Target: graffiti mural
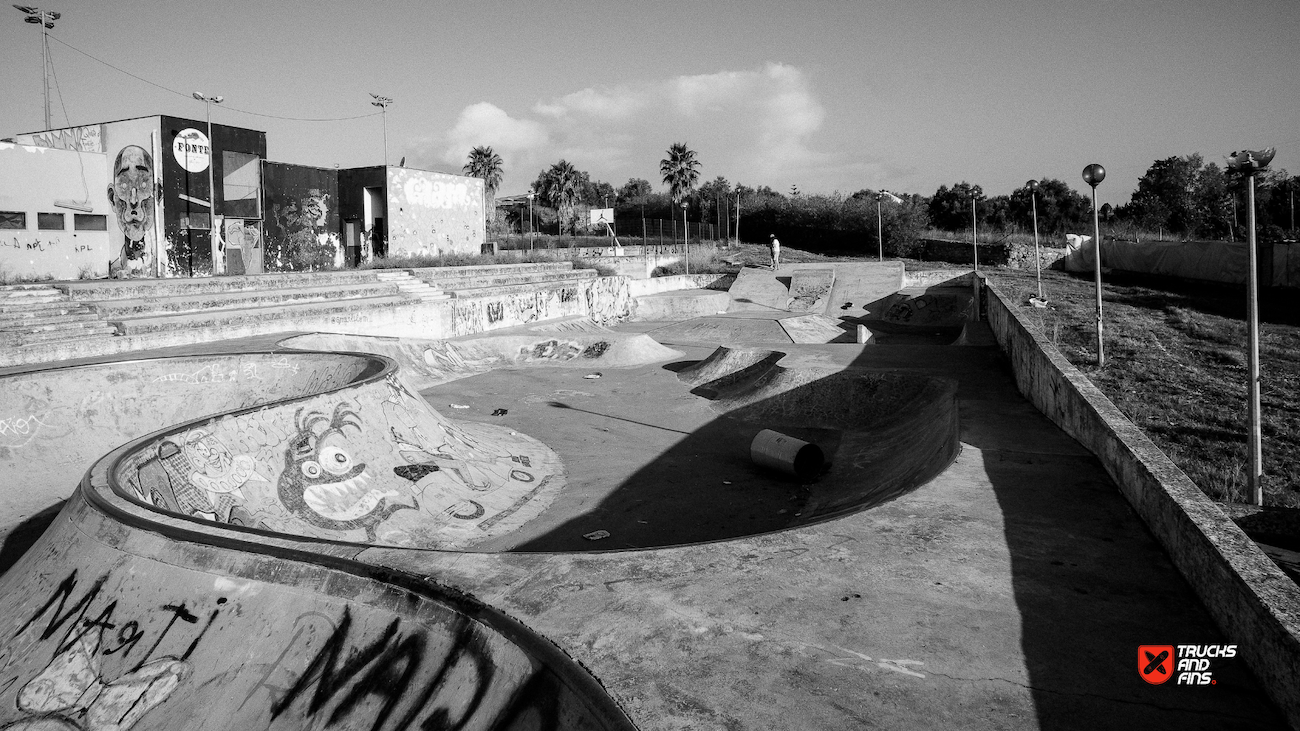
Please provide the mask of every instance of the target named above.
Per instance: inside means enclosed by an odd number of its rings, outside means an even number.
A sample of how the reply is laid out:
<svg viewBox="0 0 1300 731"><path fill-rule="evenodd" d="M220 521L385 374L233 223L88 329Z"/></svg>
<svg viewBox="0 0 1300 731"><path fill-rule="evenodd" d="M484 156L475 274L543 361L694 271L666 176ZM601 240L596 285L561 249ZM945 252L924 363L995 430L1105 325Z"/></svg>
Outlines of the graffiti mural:
<svg viewBox="0 0 1300 731"><path fill-rule="evenodd" d="M242 527L379 544L431 548L460 548L513 531L548 508L564 485L564 470L558 455L537 440L496 425L446 420L393 376L352 391L347 399L323 394L293 406L270 407L238 415L215 418L147 444L119 463L117 478L139 500L166 511Z"/></svg>
<svg viewBox="0 0 1300 731"><path fill-rule="evenodd" d="M486 238L484 224L484 188L482 179L404 168L393 168L388 171L389 254L416 254L479 253Z"/></svg>
<svg viewBox="0 0 1300 731"><path fill-rule="evenodd" d="M156 253L155 221L155 204L161 200L161 188L156 182L153 156L139 145L127 145L117 153L112 168L113 180L108 189L108 196L123 238L116 257L110 265L110 276L121 278L151 276L154 271L154 257Z"/></svg>
<svg viewBox="0 0 1300 731"><path fill-rule="evenodd" d="M338 183L336 171L281 163L265 163L263 169L266 216L264 243L264 266L267 271L312 271L343 265L344 252L340 237L340 225L338 211Z"/></svg>
<svg viewBox="0 0 1300 731"><path fill-rule="evenodd" d="M102 125L94 124L15 136L14 141L20 144L83 152L104 153Z"/></svg>

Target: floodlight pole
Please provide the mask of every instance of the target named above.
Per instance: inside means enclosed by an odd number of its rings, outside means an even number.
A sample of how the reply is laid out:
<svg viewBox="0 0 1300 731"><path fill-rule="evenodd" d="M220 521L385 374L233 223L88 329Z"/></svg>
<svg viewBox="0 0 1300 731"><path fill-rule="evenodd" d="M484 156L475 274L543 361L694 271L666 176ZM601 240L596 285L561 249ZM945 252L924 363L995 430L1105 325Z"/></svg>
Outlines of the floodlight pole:
<svg viewBox="0 0 1300 731"><path fill-rule="evenodd" d="M381 108L381 121L383 132L384 158L384 166L388 167L386 129L386 112L387 106L393 102L392 98L378 95L371 93L372 99L371 105Z"/></svg>
<svg viewBox="0 0 1300 731"><path fill-rule="evenodd" d="M529 227L530 253L534 248L534 234L533 211L533 201L535 194L531 189L527 196L529 207Z"/></svg>
<svg viewBox="0 0 1300 731"><path fill-rule="evenodd" d="M61 17L61 13L49 11L42 11L36 7L14 5L15 8L27 15L23 22L41 25L42 29L43 88L44 92L44 117L45 129L49 130L52 126L49 86L48 29L54 28L54 21Z"/></svg>
<svg viewBox="0 0 1300 731"><path fill-rule="evenodd" d="M1038 180L1031 180L1025 185L1030 189L1031 195L1031 203L1033 214L1033 226L1035 246L1035 256L1038 296L1039 301L1044 299L1041 275L1041 258L1037 223L1036 206L1036 190L1038 186Z"/></svg>
<svg viewBox="0 0 1300 731"><path fill-rule="evenodd" d="M978 251L977 228L976 205L977 195L972 191L972 223L973 243L973 271L978 273Z"/></svg>
<svg viewBox="0 0 1300 731"><path fill-rule="evenodd" d="M681 203L683 214L683 222L684 226L683 230L685 257L685 266L686 274L690 275L689 256L689 229L687 219L687 212L688 204L684 197Z"/></svg>
<svg viewBox="0 0 1300 731"><path fill-rule="evenodd" d="M1102 287L1101 274L1101 241L1099 233L1099 221L1096 200L1096 187L1105 179L1105 170L1103 166L1094 163L1087 166L1083 172L1083 180L1090 185L1092 190L1092 206L1094 229L1094 256L1096 316L1097 366L1101 369L1105 364L1103 333Z"/></svg>
<svg viewBox="0 0 1300 731"><path fill-rule="evenodd" d="M875 199L877 206L878 230L878 260L883 263L883 222L881 210L881 204L882 194L878 191L875 195Z"/></svg>
<svg viewBox="0 0 1300 731"><path fill-rule="evenodd" d="M225 99L221 96L209 96L201 92L193 92L192 96L205 103L205 118L209 149L208 173L209 191L209 235L213 261L213 274L217 274L219 265L217 259L218 250L217 243L219 235L216 229L216 200L214 174L215 160L215 151L210 114L210 108L212 103L221 104ZM220 272L225 272L223 267Z"/></svg>

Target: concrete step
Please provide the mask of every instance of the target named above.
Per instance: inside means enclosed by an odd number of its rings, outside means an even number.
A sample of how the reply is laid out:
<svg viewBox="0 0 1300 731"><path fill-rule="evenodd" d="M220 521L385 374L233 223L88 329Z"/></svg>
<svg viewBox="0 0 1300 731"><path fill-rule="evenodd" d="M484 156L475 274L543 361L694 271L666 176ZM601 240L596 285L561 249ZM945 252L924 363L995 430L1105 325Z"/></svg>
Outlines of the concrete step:
<svg viewBox="0 0 1300 731"><path fill-rule="evenodd" d="M434 301L450 299L450 295L412 276L410 272L405 270L383 271L378 275L381 281L395 284L401 292L413 298L423 301Z"/></svg>
<svg viewBox="0 0 1300 731"><path fill-rule="evenodd" d="M474 276L513 275L541 272L552 272L570 270L574 268L572 262L566 261L536 262L512 264L481 265L415 268L407 270L415 276L422 279L427 279L434 275L444 274L448 276Z"/></svg>
<svg viewBox="0 0 1300 731"><path fill-rule="evenodd" d="M576 280L586 280L596 278L599 274L594 270L577 269L561 271L529 273L513 275L509 274L501 274L489 276L455 277L440 277L436 279L426 279L427 283L442 289L452 291L476 288L527 285Z"/></svg>
<svg viewBox="0 0 1300 731"><path fill-rule="evenodd" d="M113 319L158 314L182 313L229 309L248 309L258 307L274 307L279 305L396 295L399 291L398 285L388 282L374 281L363 284L288 287L277 290L215 292L159 297L121 299L96 302L94 306L106 319Z"/></svg>
<svg viewBox="0 0 1300 731"><path fill-rule="evenodd" d="M65 299L18 304L0 302L0 319L18 317L46 316L91 311L85 304L71 302Z"/></svg>
<svg viewBox="0 0 1300 731"><path fill-rule="evenodd" d="M54 311L58 314L46 314L37 312L12 314L0 314L0 331L29 329L47 325L56 326L84 322L101 322L101 318L91 310L82 309L72 312Z"/></svg>
<svg viewBox="0 0 1300 731"><path fill-rule="evenodd" d="M46 287L35 289L23 289L19 290L8 287L0 288L0 307L9 306L26 306L44 303L61 301L66 298L60 291Z"/></svg>
<svg viewBox="0 0 1300 731"><path fill-rule="evenodd" d="M178 296L193 296L218 293L272 291L293 288L362 285L378 282L377 270L344 270L342 271L279 273L187 279L149 279L105 280L60 283L53 286L77 301L99 301L119 299L139 299Z"/></svg>
<svg viewBox="0 0 1300 731"><path fill-rule="evenodd" d="M0 331L0 346L17 347L30 344L82 340L89 338L112 337L117 334L117 329L107 323L88 323L74 327L64 327L33 332L26 332Z"/></svg>
<svg viewBox="0 0 1300 731"><path fill-rule="evenodd" d="M111 322L123 336L177 329L192 329L241 325L250 323L355 312L359 309L408 304L410 299L402 295L381 296L273 306L232 309L222 309L202 312L163 314L113 319Z"/></svg>
<svg viewBox="0 0 1300 731"><path fill-rule="evenodd" d="M572 277L568 279L548 280L550 281L462 288L455 288L451 290L451 297L458 299L462 299L518 293L560 289L571 286L575 287L583 285L591 281L592 277Z"/></svg>

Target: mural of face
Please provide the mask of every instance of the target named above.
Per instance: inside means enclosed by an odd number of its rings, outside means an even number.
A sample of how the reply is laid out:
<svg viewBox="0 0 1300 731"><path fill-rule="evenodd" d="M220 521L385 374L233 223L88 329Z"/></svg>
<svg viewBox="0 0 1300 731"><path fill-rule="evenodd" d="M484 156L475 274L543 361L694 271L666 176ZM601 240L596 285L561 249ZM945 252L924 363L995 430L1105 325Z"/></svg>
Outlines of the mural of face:
<svg viewBox="0 0 1300 731"><path fill-rule="evenodd" d="M310 189L306 198L302 199L303 214L310 226L317 228L323 228L327 223L329 208L329 193L317 189Z"/></svg>
<svg viewBox="0 0 1300 731"><path fill-rule="evenodd" d="M350 426L358 437L362 432L359 415L340 403L330 418L319 412L296 415L298 433L291 438L285 454L285 466L278 483L278 495L282 503L295 515L311 524L325 529L343 531L363 528L371 542L375 540L376 527L398 510L415 509L415 505L391 504L389 500L398 496L398 491L367 485L371 477L364 464L353 459L354 450L344 429Z"/></svg>
<svg viewBox="0 0 1300 731"><path fill-rule="evenodd" d="M152 156L144 148L134 145L127 145L117 154L114 164L114 182L108 189L108 197L114 208L118 224L124 235L124 241L118 260L113 263L114 273L137 274L147 273L148 246L146 242L152 232L155 210L156 189Z"/></svg>

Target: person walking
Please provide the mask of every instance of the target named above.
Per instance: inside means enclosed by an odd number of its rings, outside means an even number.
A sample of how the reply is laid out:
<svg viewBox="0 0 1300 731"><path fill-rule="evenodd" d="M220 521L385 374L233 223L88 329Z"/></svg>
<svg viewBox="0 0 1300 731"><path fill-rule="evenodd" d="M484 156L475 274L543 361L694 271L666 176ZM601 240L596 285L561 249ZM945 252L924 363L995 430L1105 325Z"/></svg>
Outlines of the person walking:
<svg viewBox="0 0 1300 731"><path fill-rule="evenodd" d="M771 259L771 266L773 271L775 271L779 263L780 249L780 243L775 234L773 233L769 235L769 244Z"/></svg>

